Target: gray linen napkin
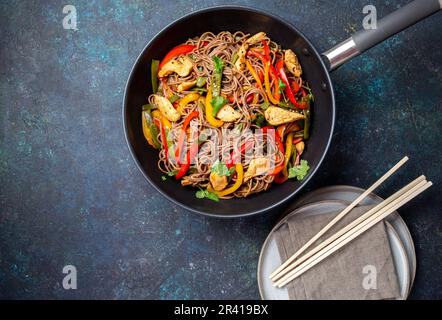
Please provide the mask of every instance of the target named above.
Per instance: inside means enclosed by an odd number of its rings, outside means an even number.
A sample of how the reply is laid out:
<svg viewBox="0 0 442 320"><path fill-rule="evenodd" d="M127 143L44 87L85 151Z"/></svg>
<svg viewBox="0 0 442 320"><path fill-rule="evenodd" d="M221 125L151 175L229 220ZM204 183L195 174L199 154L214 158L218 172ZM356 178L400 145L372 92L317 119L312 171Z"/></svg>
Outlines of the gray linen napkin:
<svg viewBox="0 0 442 320"><path fill-rule="evenodd" d="M380 222L345 246L322 261L286 286L290 299L353 299L357 300L364 299L394 299L400 297L398 282L384 223ZM277 230L275 234L279 254L284 261L301 247L335 217L339 212L317 215L305 217L301 215L292 217ZM310 249L341 229L361 215L369 210L373 206L361 206L354 209L343 218L338 224L334 226L323 236ZM376 288L373 288L374 273L376 277ZM367 286L368 282L372 286ZM370 277L371 281L366 280Z"/></svg>

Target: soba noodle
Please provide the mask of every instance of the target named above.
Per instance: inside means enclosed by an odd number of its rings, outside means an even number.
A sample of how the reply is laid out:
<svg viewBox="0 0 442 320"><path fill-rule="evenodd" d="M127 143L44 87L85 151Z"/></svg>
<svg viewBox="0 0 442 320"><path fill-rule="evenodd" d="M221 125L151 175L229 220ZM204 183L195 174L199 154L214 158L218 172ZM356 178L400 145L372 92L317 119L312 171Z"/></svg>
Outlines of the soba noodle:
<svg viewBox="0 0 442 320"><path fill-rule="evenodd" d="M171 121L171 127L168 131L168 140L177 141L188 116L197 111L197 121L192 121L193 129L200 133L207 131L211 131L212 139L200 142L198 155L193 159L192 164L181 178L181 184L185 186L191 186L202 189L211 189L210 175L212 171L213 159L222 160L223 156L239 148L241 143L238 137L250 137L249 132L255 132L263 138L265 149L265 157L273 159L275 167L285 166L279 175L284 171L287 179L288 166L299 166L299 159L303 151L293 152L287 156L287 147L282 151L274 137L270 139L259 130L263 124L257 123L257 119L266 119L265 107L270 105L264 89L264 80L261 88L247 67L240 71L234 64L241 46L250 36L241 32L221 32L217 34L207 32L196 38L190 39L185 43L194 47L192 51L185 55L191 59L193 66L191 72L184 76L180 76L176 73L172 73L165 77L161 78L159 93L155 93L149 96L148 100L150 105L156 107L155 94L172 96L180 100L190 93L199 93L203 96L212 85L214 70L215 70L214 57L222 59L224 66L222 73L220 96L229 98L229 105L242 116L235 121L229 122L225 121L222 126L216 127L212 125L206 116L205 106L201 99L190 102L180 110L181 115L178 121ZM252 177L229 194L220 194L220 198L244 197L261 192L270 188L277 175L267 174L260 174ZM183 161L175 161L173 154L173 147L169 146L167 155L165 146L159 150L159 157L158 166L161 171L171 176L182 169ZM262 40L252 46L259 52L265 52L265 44L271 50L267 52L271 67L285 55L279 45L265 36ZM297 137L304 135L305 119L272 127L286 133L292 128L292 134ZM280 101L290 104L287 94L280 78L273 76L269 82L270 88L280 88ZM247 60L259 76L264 75L266 68L264 61L254 56L247 56ZM202 88L192 88L179 92L177 88L180 84L196 80L205 77L206 85ZM302 87L303 96L309 91L301 77L295 77L287 72L294 86ZM226 189L235 184L238 175L232 172ZM164 136L159 129L156 139L163 145L168 144L164 141ZM255 157L251 156L243 164L243 171L247 173L251 160ZM185 146L189 151L192 142L185 140ZM305 115L305 110L297 109L292 106L293 110ZM234 146L224 141L236 141ZM300 89L296 97L302 98ZM293 145L293 150L297 150L298 146ZM283 136L281 140L284 146Z"/></svg>

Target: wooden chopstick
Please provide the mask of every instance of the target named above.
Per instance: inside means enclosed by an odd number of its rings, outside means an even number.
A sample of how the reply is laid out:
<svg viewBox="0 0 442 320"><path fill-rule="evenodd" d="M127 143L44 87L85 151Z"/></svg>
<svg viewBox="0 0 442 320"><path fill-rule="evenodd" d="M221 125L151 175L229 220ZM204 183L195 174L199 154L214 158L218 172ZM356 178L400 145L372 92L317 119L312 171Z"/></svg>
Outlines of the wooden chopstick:
<svg viewBox="0 0 442 320"><path fill-rule="evenodd" d="M419 188L426 184L426 180L422 181L420 177L415 180L381 203L384 209L380 209L383 210L387 210L400 201L400 200L416 191ZM307 253L305 256L301 257L302 261L301 262L305 261L308 258L319 251L327 245L333 242L331 239L335 240L346 234L350 231L351 233L356 229L348 228L348 226L339 231L337 234L341 235L337 237L333 236L325 241L326 245L322 243L312 250L313 254ZM380 210L378 210L373 214L367 215L372 209L362 216L369 217L364 219L355 225L354 222L350 224L354 227L359 227L365 223L367 223L367 219L373 219L374 216L379 215ZM288 278L292 273L290 273L277 282L277 284L282 282ZM347 232L340 232L347 228ZM416 185L416 180L418 182ZM398 198L398 193L400 194Z"/></svg>
<svg viewBox="0 0 442 320"><path fill-rule="evenodd" d="M273 281L276 281L317 252L359 224L398 198L403 194L419 184L425 184L425 176L422 175L386 199L353 221L333 235L327 239L316 247L305 254L281 271L278 275L273 278Z"/></svg>
<svg viewBox="0 0 442 320"><path fill-rule="evenodd" d="M289 282L295 279L330 255L335 252L361 234L372 227L390 214L409 201L421 193L432 185L432 182L427 182L423 185L420 183L394 201L389 205L379 211L361 224L351 230L323 249L318 252L303 263L293 270L283 278L279 280L276 284L279 287L283 287Z"/></svg>
<svg viewBox="0 0 442 320"><path fill-rule="evenodd" d="M287 260L274 271L269 277L273 280L277 277L279 273L289 265L302 253L315 242L334 225L339 221L358 204L367 196L373 191L394 173L406 162L410 159L406 156L389 170L379 179L370 187L358 197L347 207L331 221L304 245Z"/></svg>

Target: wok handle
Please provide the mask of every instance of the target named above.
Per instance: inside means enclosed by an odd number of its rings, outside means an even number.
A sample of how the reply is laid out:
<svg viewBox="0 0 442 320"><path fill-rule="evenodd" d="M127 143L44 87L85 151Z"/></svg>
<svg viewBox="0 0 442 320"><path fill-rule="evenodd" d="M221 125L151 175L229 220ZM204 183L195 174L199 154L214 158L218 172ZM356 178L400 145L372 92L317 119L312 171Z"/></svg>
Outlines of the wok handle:
<svg viewBox="0 0 442 320"><path fill-rule="evenodd" d="M393 12L377 22L377 28L367 30L363 29L355 33L351 37L322 54L328 64L329 70L332 71L352 58L369 49L379 43L412 25L442 9L442 0L415 0Z"/></svg>

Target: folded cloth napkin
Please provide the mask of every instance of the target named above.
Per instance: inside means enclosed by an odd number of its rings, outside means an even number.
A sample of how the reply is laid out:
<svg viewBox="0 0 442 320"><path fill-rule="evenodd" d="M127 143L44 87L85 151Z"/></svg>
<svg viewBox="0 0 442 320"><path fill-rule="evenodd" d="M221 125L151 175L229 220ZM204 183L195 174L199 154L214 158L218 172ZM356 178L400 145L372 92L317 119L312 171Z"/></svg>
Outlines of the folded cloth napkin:
<svg viewBox="0 0 442 320"><path fill-rule="evenodd" d="M286 285L290 299L353 299L357 300L370 299L393 299L400 298L398 282L389 243L386 232L384 223L380 222L313 267L303 274ZM333 213L308 216L294 215L286 222L281 225L275 232L276 241L279 253L283 262L287 259L315 235L340 212ZM361 206L355 208L333 227L305 252L307 252L367 211L373 206Z"/></svg>

